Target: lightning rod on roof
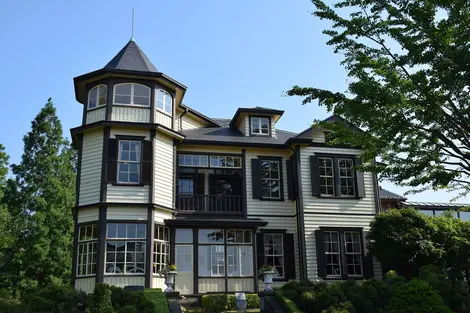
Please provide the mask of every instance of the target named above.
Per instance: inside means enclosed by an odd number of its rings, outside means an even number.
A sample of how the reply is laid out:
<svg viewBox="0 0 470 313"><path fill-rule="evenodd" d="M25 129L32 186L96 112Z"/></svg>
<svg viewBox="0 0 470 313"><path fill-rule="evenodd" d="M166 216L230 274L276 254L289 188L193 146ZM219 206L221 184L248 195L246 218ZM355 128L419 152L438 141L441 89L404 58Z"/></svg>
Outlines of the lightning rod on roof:
<svg viewBox="0 0 470 313"><path fill-rule="evenodd" d="M134 41L134 6L132 9L132 30L131 39L129 40Z"/></svg>

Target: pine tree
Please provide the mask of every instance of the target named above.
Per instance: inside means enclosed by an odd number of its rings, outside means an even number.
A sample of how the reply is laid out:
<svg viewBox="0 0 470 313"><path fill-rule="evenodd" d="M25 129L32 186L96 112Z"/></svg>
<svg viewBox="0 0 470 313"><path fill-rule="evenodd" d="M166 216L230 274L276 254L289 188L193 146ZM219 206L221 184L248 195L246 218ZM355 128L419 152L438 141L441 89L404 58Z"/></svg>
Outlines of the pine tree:
<svg viewBox="0 0 470 313"><path fill-rule="evenodd" d="M19 288L24 292L36 288L42 288L52 283L61 284L66 283L70 277L73 236L73 221L71 208L75 205L75 155L69 143L63 136L62 127L50 98L47 103L32 122L32 130L23 138L24 144L24 150L20 164L11 166L15 179L15 183L11 183L8 189L10 202L15 202L14 206L18 206L14 215L17 225L24 227L18 237L17 248L12 259L12 276L16 277Z"/></svg>
<svg viewBox="0 0 470 313"><path fill-rule="evenodd" d="M8 170L8 162L9 158L5 151L4 146L0 144L0 234L2 234L0 237L0 263L3 258L6 249L11 246L12 242L12 237L9 230L11 222L11 216L9 212L6 204L2 201L4 197L4 191L6 187Z"/></svg>

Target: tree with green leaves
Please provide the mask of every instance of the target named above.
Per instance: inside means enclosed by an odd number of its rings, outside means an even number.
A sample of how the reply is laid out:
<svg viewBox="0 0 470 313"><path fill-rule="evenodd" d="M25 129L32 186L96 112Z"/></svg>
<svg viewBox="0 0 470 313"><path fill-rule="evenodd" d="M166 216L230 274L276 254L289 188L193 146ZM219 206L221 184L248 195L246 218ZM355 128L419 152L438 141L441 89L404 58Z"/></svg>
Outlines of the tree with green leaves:
<svg viewBox="0 0 470 313"><path fill-rule="evenodd" d="M10 268L11 276L15 278L19 288L22 292L26 292L53 284L64 284L70 279L73 235L73 221L71 209L75 202L75 154L68 141L63 137L62 126L57 116L51 98L32 122L31 131L23 137L24 147L21 163L12 165L12 171L15 176L15 180L7 189L9 201L12 205L13 216L22 228L19 232Z"/></svg>
<svg viewBox="0 0 470 313"><path fill-rule="evenodd" d="M369 161L381 156L383 162L364 166L363 169L382 173L383 177L401 185L411 186L414 191L444 188L459 190L463 196L470 191L470 49L469 40L470 18L470 2L466 0L445 1L433 0L336 0L331 6L320 0L312 0L316 9L312 15L331 23L330 27L322 32L329 37L327 44L333 47L335 53L343 57L342 62L349 77L348 86L345 91L295 86L286 93L291 96L302 96L304 105L316 100L329 111L347 120L349 125L319 123L335 131L334 143L344 143L365 148L364 159Z"/></svg>
<svg viewBox="0 0 470 313"><path fill-rule="evenodd" d="M11 222L11 216L6 205L2 200L4 197L4 191L6 187L8 170L8 162L9 158L5 151L4 146L0 144L0 234L2 234L0 237L0 260L2 260L6 249L12 245L13 239L10 232Z"/></svg>

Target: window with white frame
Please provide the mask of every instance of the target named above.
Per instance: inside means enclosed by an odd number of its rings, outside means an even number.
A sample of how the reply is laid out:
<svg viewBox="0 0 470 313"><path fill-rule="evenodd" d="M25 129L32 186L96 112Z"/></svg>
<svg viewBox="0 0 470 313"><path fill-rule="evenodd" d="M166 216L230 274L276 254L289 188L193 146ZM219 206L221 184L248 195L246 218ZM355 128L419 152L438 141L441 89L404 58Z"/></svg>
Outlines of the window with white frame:
<svg viewBox="0 0 470 313"><path fill-rule="evenodd" d="M163 90L159 89L157 92L157 109L166 113L167 114L172 115L172 96L167 92Z"/></svg>
<svg viewBox="0 0 470 313"><path fill-rule="evenodd" d="M198 229L198 239L199 247L198 245L199 268L199 276L206 277L218 277L225 276L225 261L224 230L220 229Z"/></svg>
<svg viewBox="0 0 470 313"><path fill-rule="evenodd" d="M92 109L98 107L105 106L107 102L107 86L105 85L98 85L93 88L89 91L88 98L88 109Z"/></svg>
<svg viewBox="0 0 470 313"><path fill-rule="evenodd" d="M319 157L319 166L320 188L320 195L335 196L335 181L333 163L333 159L325 157Z"/></svg>
<svg viewBox="0 0 470 313"><path fill-rule="evenodd" d="M346 262L347 272L348 276L363 276L362 252L360 234L359 232L345 231L344 234L345 248Z"/></svg>
<svg viewBox="0 0 470 313"><path fill-rule="evenodd" d="M277 270L278 278L284 278L284 259L283 234L274 234L264 233L264 264L272 266Z"/></svg>
<svg viewBox="0 0 470 313"><path fill-rule="evenodd" d="M146 107L150 107L150 95L151 89L147 86L135 83L125 83L119 84L114 86L114 104L123 105L129 105Z"/></svg>
<svg viewBox="0 0 470 313"><path fill-rule="evenodd" d="M341 277L341 260L340 243L340 239L339 232L335 231L325 231L324 234L325 257L326 265L326 273L327 277Z"/></svg>
<svg viewBox="0 0 470 313"><path fill-rule="evenodd" d="M260 160L261 172L262 194L262 198L273 199L281 199L281 182L280 165L280 161L276 160Z"/></svg>
<svg viewBox="0 0 470 313"><path fill-rule="evenodd" d="M107 230L106 238L105 273L108 274L145 274L146 237L146 224L130 223L107 223Z"/></svg>
<svg viewBox="0 0 470 313"><path fill-rule="evenodd" d="M211 167L222 168L241 168L241 157L223 156L211 156L210 159L210 165Z"/></svg>
<svg viewBox="0 0 470 313"><path fill-rule="evenodd" d="M208 167L208 156L206 155L197 155L181 154L179 155L178 156L178 162L179 166L192 167Z"/></svg>
<svg viewBox="0 0 470 313"><path fill-rule="evenodd" d="M156 274L163 270L166 265L170 263L170 241L169 228L164 226L159 225L155 225L154 232L154 250L153 255L153 273Z"/></svg>
<svg viewBox="0 0 470 313"><path fill-rule="evenodd" d="M250 118L251 122L251 134L256 135L269 135L269 118L265 117L252 117Z"/></svg>
<svg viewBox="0 0 470 313"><path fill-rule="evenodd" d="M253 255L252 238L252 234L251 230L232 230L228 229L227 232L227 276L253 276Z"/></svg>
<svg viewBox="0 0 470 313"><path fill-rule="evenodd" d="M355 177L353 167L354 167L354 163L353 159L347 158L338 158L339 177L340 183L340 191L342 196L355 196Z"/></svg>
<svg viewBox="0 0 470 313"><path fill-rule="evenodd" d="M139 141L120 140L119 143L118 170L118 183L138 184L140 181L141 150L141 142Z"/></svg>
<svg viewBox="0 0 470 313"><path fill-rule="evenodd" d="M81 276L94 275L96 272L96 260L97 256L98 234L98 227L95 223L94 225L79 226L78 243L78 247L77 256L78 260L77 265L77 276Z"/></svg>

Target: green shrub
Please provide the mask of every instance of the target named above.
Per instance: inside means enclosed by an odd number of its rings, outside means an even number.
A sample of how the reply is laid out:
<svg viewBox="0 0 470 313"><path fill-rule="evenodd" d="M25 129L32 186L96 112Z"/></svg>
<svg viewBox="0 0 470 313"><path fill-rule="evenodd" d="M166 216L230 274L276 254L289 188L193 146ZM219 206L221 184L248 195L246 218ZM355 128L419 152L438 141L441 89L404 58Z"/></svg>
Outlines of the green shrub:
<svg viewBox="0 0 470 313"><path fill-rule="evenodd" d="M170 313L168 304L166 296L162 291L161 289L145 289L144 291L144 295L153 305L158 313Z"/></svg>
<svg viewBox="0 0 470 313"><path fill-rule="evenodd" d="M405 312L422 313L450 313L451 311L444 303L442 299L437 292L432 289L429 284L424 281L416 279L413 279L412 281L405 283L398 284L394 286L392 296L386 308L386 313L401 313Z"/></svg>
<svg viewBox="0 0 470 313"><path fill-rule="evenodd" d="M90 308L90 313L113 313L115 312L112 306L111 297L112 292L109 286L101 283L97 283L95 287L92 300L92 304Z"/></svg>
<svg viewBox="0 0 470 313"><path fill-rule="evenodd" d="M75 289L69 286L49 286L42 290L30 294L22 299L21 312L48 313L79 312L78 305L80 299L79 296L83 298L83 294L78 294Z"/></svg>
<svg viewBox="0 0 470 313"><path fill-rule="evenodd" d="M344 302L329 308L326 310L322 311L322 313L355 313L356 311L353 305L349 302ZM358 311L361 312L374 312L372 311Z"/></svg>
<svg viewBox="0 0 470 313"><path fill-rule="evenodd" d="M202 307L208 310L208 312L213 313L218 313L222 312L227 309L228 305L228 296L225 294L211 294L209 295L204 295L202 298Z"/></svg>
<svg viewBox="0 0 470 313"><path fill-rule="evenodd" d="M290 299L284 296L285 291L275 291L275 295L276 299L281 306L283 307L286 312L287 313L303 313L298 308L294 302ZM293 290L286 290L290 292Z"/></svg>
<svg viewBox="0 0 470 313"><path fill-rule="evenodd" d="M260 307L260 299L258 295L256 294L246 294L246 299L247 309L259 309ZM228 295L227 304L227 308L230 310L235 310L237 309L236 302L236 296L234 295Z"/></svg>
<svg viewBox="0 0 470 313"><path fill-rule="evenodd" d="M15 300L3 298L0 298L0 313L18 313L22 312L22 309L19 302Z"/></svg>
<svg viewBox="0 0 470 313"><path fill-rule="evenodd" d="M127 305L125 306L124 306L117 310L117 313L139 313L139 312L136 308L135 306L131 305Z"/></svg>

